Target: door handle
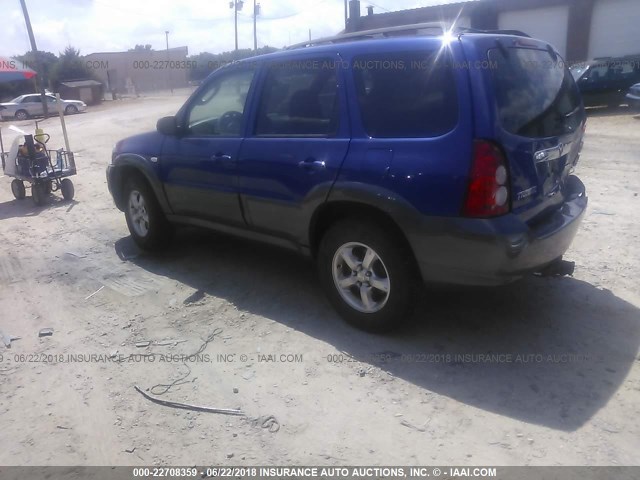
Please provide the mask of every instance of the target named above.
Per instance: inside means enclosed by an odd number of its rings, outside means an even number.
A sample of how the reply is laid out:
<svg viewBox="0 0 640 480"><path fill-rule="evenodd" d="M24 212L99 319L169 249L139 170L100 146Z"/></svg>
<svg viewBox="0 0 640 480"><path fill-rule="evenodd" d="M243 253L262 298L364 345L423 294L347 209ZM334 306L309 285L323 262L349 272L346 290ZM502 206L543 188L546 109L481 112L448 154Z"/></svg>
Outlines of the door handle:
<svg viewBox="0 0 640 480"><path fill-rule="evenodd" d="M322 169L326 168L326 164L324 161L320 161L316 160L313 158L309 158L305 160L298 163L299 167L307 170L318 169Z"/></svg>
<svg viewBox="0 0 640 480"><path fill-rule="evenodd" d="M215 162L225 161L228 162L232 161L232 157L229 155L228 155L221 153L217 153L210 158Z"/></svg>

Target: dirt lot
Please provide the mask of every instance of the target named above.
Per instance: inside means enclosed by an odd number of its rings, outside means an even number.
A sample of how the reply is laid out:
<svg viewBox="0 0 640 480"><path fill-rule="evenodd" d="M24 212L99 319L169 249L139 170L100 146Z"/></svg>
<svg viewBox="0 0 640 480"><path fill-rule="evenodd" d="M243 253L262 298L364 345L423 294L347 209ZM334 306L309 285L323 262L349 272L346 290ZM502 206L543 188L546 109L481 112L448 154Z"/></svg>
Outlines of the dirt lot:
<svg viewBox="0 0 640 480"><path fill-rule="evenodd" d="M386 337L367 335L345 326L324 300L309 263L283 251L193 230L181 231L172 249L161 257L140 254L129 238L123 214L114 207L106 187L105 172L113 144L124 136L152 129L158 117L175 112L185 97L179 95L112 102L67 119L73 148L77 153L76 199L69 204L54 194L44 208L12 197L9 178L0 178L0 331L19 337L8 350L0 342L0 465L275 464L375 464L611 465L640 464L640 288L640 237L640 122L625 111L592 113L579 174L587 186L591 202L586 219L566 259L577 262L574 278L530 278L503 289L444 289L426 292L413 321L402 332ZM246 418L177 410L151 403L133 388L144 389L179 381L158 398L212 407L241 408ZM59 146L63 143L56 118L43 123ZM53 327L54 336L38 338L39 329ZM200 351L199 357L184 362L182 356ZM14 136L2 122L6 143ZM160 395L168 387L157 387L148 392ZM19 125L32 131L33 120Z"/></svg>

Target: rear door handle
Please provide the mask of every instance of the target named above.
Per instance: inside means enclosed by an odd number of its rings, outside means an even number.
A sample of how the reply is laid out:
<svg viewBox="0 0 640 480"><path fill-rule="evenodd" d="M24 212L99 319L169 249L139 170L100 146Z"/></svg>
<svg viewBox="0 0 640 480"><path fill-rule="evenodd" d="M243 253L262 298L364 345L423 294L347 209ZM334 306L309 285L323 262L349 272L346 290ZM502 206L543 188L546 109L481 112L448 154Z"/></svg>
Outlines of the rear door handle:
<svg viewBox="0 0 640 480"><path fill-rule="evenodd" d="M318 169L325 169L327 164L323 161L319 161L313 158L309 158L305 160L298 163L299 167L307 170Z"/></svg>

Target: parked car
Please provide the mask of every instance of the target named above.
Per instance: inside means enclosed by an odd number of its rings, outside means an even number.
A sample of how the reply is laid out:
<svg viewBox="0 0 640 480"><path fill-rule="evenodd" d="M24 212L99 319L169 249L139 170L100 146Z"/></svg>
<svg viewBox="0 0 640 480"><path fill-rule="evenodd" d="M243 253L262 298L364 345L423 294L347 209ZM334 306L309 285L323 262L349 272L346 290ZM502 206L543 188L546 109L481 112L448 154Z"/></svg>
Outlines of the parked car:
<svg viewBox="0 0 640 480"><path fill-rule="evenodd" d="M630 107L636 110L640 110L640 83L637 83L630 88L628 93L626 96L626 100Z"/></svg>
<svg viewBox="0 0 640 480"><path fill-rule="evenodd" d="M215 71L192 95L176 115L158 120L157 130L118 141L107 170L108 187L117 207L123 211L132 237L142 249L157 249L170 239L173 225L193 225L289 248L315 259L323 288L337 311L358 328L379 332L394 327L407 318L423 282L494 286L508 283L557 263L572 243L588 203L583 183L571 173L579 159L586 119L577 86L567 68L529 68L562 60L547 43L515 35L465 33L457 35L404 37L345 42L335 39L327 44L289 50L238 62Z"/></svg>
<svg viewBox="0 0 640 480"><path fill-rule="evenodd" d="M571 71L577 83L586 106L605 106L616 107L626 102L625 95L631 86L640 81L640 57L621 57L596 60L572 66Z"/></svg>
<svg viewBox="0 0 640 480"><path fill-rule="evenodd" d="M22 95L6 103L0 103L0 115L3 120L13 119L20 120L25 120L33 116L44 116L44 111L40 94L29 94ZM87 106L84 102L76 100L61 100L65 114L73 114L86 111ZM45 94L48 104L48 113L57 113L57 100L55 96L51 94Z"/></svg>

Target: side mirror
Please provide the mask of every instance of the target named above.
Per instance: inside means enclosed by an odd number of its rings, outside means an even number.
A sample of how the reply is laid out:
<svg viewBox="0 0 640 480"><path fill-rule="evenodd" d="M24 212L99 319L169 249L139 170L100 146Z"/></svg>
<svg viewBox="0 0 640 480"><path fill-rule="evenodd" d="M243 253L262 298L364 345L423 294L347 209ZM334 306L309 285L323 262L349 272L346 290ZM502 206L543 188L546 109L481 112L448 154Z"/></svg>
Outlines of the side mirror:
<svg viewBox="0 0 640 480"><path fill-rule="evenodd" d="M168 116L162 118L158 120L157 124L157 128L158 132L168 136L174 136L179 133L179 129L177 123L176 116Z"/></svg>

